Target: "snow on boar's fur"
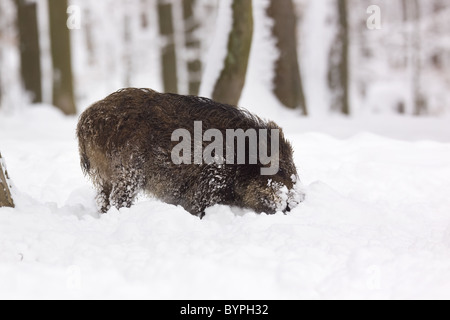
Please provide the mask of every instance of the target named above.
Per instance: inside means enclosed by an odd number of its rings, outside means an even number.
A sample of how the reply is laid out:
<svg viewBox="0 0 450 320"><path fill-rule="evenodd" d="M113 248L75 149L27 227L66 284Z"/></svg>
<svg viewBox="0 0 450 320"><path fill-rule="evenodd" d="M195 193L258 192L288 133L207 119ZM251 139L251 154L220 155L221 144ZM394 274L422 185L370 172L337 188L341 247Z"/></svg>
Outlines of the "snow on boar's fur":
<svg viewBox="0 0 450 320"><path fill-rule="evenodd" d="M172 94L163 94L147 89L123 89L92 105L81 115L77 130L82 169L92 180L98 192L98 202L101 212L106 213L112 205L119 209L131 206L138 192L143 191L167 203L182 206L192 214L202 217L207 208L219 204L251 209L258 213L274 214L279 211L288 212L305 198L298 186L298 175L293 160L292 146L286 141L280 128L274 122L266 122L242 109L218 103L205 98ZM232 164L226 159L225 163L175 164L171 152L180 141L172 141L172 134L179 129L185 129L194 136L194 121L202 121L202 134L209 129L220 130L225 135L227 129L266 129L269 136L272 129L280 129L278 153L270 155L278 160L279 170L275 175L267 176L261 174L261 168L268 167L258 160L257 164ZM203 142L203 149L212 142ZM245 146L248 160L248 142Z"/></svg>

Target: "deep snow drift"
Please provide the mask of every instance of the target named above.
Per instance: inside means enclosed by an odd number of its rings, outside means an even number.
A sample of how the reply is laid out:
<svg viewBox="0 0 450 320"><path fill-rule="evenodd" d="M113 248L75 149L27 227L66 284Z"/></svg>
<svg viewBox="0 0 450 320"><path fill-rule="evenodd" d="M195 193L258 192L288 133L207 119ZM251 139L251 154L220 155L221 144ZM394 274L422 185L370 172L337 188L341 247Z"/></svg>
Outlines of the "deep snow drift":
<svg viewBox="0 0 450 320"><path fill-rule="evenodd" d="M395 139L363 132L364 122L344 120L303 120L296 117L296 126L288 121L278 122L285 127L296 152L296 162L308 194L307 200L289 215L265 216L221 206L209 209L203 222L179 208L143 197L132 209L112 210L101 218L96 212L93 189L80 171L75 134L76 119L63 117L48 107L37 107L13 116L0 115L0 138L2 151L15 186L17 209L0 208L0 298L242 298L246 299L313 298L450 298L450 143L450 137L445 120L375 119L370 128L375 132L399 133L392 135ZM325 134L309 132L320 125L328 133L346 139L337 139ZM433 139L442 142L418 141L422 138ZM411 141L399 140L409 136Z"/></svg>

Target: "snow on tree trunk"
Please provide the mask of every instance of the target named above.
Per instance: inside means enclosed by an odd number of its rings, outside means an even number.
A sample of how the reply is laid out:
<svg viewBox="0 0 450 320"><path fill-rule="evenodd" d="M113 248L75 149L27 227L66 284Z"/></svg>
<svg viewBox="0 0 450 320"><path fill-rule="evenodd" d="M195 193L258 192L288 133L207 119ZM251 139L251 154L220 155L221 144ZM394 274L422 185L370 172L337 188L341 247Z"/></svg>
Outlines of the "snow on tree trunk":
<svg viewBox="0 0 450 320"><path fill-rule="evenodd" d="M347 0L336 0L336 5L338 20L336 27L336 34L335 39L330 51L329 62L328 83L331 95L331 106L332 110L348 115L350 114L349 95L349 28L347 10Z"/></svg>
<svg viewBox="0 0 450 320"><path fill-rule="evenodd" d="M14 202L12 198L11 191L10 192L11 187L9 178L5 163L4 162L1 153L0 154L0 207L14 207Z"/></svg>
<svg viewBox="0 0 450 320"><path fill-rule="evenodd" d="M37 4L26 0L16 0L18 19L18 26L20 37L21 59L21 72L26 91L28 91L31 95L31 101L34 103L38 103L42 102L41 68L39 38L37 18Z"/></svg>
<svg viewBox="0 0 450 320"><path fill-rule="evenodd" d="M202 64L201 61L201 42L198 36L199 21L197 16L195 13L195 7L197 0L183 0L183 13L185 34L186 60L188 75L188 90L190 95L198 95L200 87L201 81Z"/></svg>
<svg viewBox="0 0 450 320"><path fill-rule="evenodd" d="M225 61L224 67L216 84L212 95L213 99L220 102L234 105L238 105L245 82L253 34L253 23L252 0L233 0L232 4L233 20L232 30L229 35L228 44L228 52Z"/></svg>
<svg viewBox="0 0 450 320"><path fill-rule="evenodd" d="M70 36L70 32L67 26L67 21L68 17L67 12L68 5L67 0L48 0L50 25L51 47L53 66L53 104L60 109L67 115L71 115L76 113L73 84L72 64Z"/></svg>
<svg viewBox="0 0 450 320"><path fill-rule="evenodd" d="M162 66L162 72L164 91L168 93L178 93L177 59L175 41L174 30L173 13L172 11L173 7L172 3L162 0L158 0L158 10L160 34L162 38L161 56Z"/></svg>
<svg viewBox="0 0 450 320"><path fill-rule="evenodd" d="M300 108L305 116L307 114L307 110L305 98L298 60L297 45L297 34L296 29L297 25L294 7L292 0L271 0L267 10L268 16L272 18L274 22L272 33L275 38L280 55L276 62L274 84L274 93L283 104L285 106L292 109Z"/></svg>

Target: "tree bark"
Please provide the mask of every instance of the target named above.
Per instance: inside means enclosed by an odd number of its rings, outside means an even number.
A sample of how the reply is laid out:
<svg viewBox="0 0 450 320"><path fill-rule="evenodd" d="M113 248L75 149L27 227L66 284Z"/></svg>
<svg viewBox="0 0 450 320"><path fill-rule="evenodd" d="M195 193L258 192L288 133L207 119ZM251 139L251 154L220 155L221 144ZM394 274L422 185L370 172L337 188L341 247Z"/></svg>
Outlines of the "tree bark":
<svg viewBox="0 0 450 320"><path fill-rule="evenodd" d="M275 69L274 88L274 92L283 105L294 110L298 108L302 110L303 114L307 115L307 110L305 98L298 60L297 43L297 24L294 7L292 0L271 0L270 4L267 10L268 16L272 18L274 22L272 31L273 35L276 40L278 49L280 54L276 62Z"/></svg>
<svg viewBox="0 0 450 320"><path fill-rule="evenodd" d="M84 23L85 41L85 45L87 49L88 60L88 64L91 66L95 65L96 59L95 48L95 44L93 34L93 22L92 15L90 9L86 9L84 12Z"/></svg>
<svg viewBox="0 0 450 320"><path fill-rule="evenodd" d="M147 8L149 4L148 4L147 0L141 0L140 6L141 6L140 24L142 29L147 29L149 26L149 20L147 14Z"/></svg>
<svg viewBox="0 0 450 320"><path fill-rule="evenodd" d="M10 186L8 173L1 154L0 152L0 207L14 207L14 202L10 190L11 186Z"/></svg>
<svg viewBox="0 0 450 320"><path fill-rule="evenodd" d="M220 76L216 84L212 95L214 100L232 105L237 105L240 99L245 82L250 52L253 35L253 23L252 0L233 0L232 4L233 20L233 25L229 36L228 45L228 52L225 60L225 64Z"/></svg>
<svg viewBox="0 0 450 320"><path fill-rule="evenodd" d="M2 75L1 77L3 71L2 68L3 67L1 63L0 64L0 110L2 106L3 87L3 82ZM1 46L0 47L0 61L4 60L3 59L3 54ZM0 29L0 40L2 35ZM0 13L0 20L1 18L1 11Z"/></svg>
<svg viewBox="0 0 450 320"><path fill-rule="evenodd" d="M172 4L162 0L158 0L158 10L160 34L162 36L164 44L161 49L162 71L164 90L167 93L178 93L177 59L174 35Z"/></svg>
<svg viewBox="0 0 450 320"><path fill-rule="evenodd" d="M53 104L67 115L72 115L76 113L76 109L74 96L73 81L71 49L70 36L70 32L67 26L67 9L68 7L67 0L48 0L49 8L50 28L51 46L53 66Z"/></svg>
<svg viewBox="0 0 450 320"><path fill-rule="evenodd" d="M419 116L427 113L428 109L426 100L421 83L422 73L421 51L422 51L420 22L421 24L421 15L420 4L418 0L402 0L403 14L403 18L405 25L405 41L406 63L410 84L410 88L412 96L412 107L409 108L413 114Z"/></svg>
<svg viewBox="0 0 450 320"><path fill-rule="evenodd" d="M198 95L201 83L201 74L202 70L201 55L201 43L199 38L196 34L196 32L199 27L199 22L195 14L195 8L196 0L183 0L183 13L186 43L185 44L188 55L187 65L189 86L189 94L194 95Z"/></svg>
<svg viewBox="0 0 450 320"><path fill-rule="evenodd" d="M331 95L331 102L332 110L342 113L346 115L350 115L349 88L349 45L349 29L347 9L347 0L336 0L338 16L337 33L329 55L329 65L328 82Z"/></svg>
<svg viewBox="0 0 450 320"><path fill-rule="evenodd" d="M41 103L42 99L41 68L39 38L37 18L37 4L26 0L16 0L18 26L20 38L21 66L21 72L23 81L25 88L32 96L32 103Z"/></svg>
<svg viewBox="0 0 450 320"><path fill-rule="evenodd" d="M428 112L428 105L426 97L422 87L422 61L421 57L422 51L421 26L421 12L420 3L418 0L414 0L413 3L415 10L415 14L414 31L415 35L414 42L414 53L415 51L414 60L414 103L415 115L419 116L422 115L426 115Z"/></svg>
<svg viewBox="0 0 450 320"><path fill-rule="evenodd" d="M123 59L124 69L124 78L125 87L131 87L132 67L132 53L131 49L132 45L131 32L131 18L128 12L124 16L124 20L123 27L124 25L123 42L125 46Z"/></svg>

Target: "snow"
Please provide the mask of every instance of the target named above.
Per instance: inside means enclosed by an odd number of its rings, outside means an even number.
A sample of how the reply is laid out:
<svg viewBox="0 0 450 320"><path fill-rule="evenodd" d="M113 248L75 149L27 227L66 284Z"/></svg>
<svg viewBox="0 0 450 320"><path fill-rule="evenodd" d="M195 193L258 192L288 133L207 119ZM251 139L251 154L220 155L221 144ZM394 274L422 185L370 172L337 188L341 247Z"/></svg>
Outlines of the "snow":
<svg viewBox="0 0 450 320"><path fill-rule="evenodd" d="M0 208L0 298L165 298L198 299L366 298L449 298L450 292L450 219L448 215L450 183L450 136L444 121L436 119L417 120L413 118L394 119L392 128L409 140L385 136L364 132L379 125L379 133L385 130L386 122L376 121L367 128L361 120L323 119L319 122L328 133L310 131L316 120L298 120L297 127L281 122L296 151L295 160L307 193L307 200L288 215L265 216L223 205L208 209L205 219L201 220L178 208L144 197L131 209L113 210L101 217L96 212L94 190L81 173L75 137L76 118L65 118L48 105L24 109L21 114L0 116L0 137L2 152L15 186L16 209ZM427 141L433 131L441 142ZM346 138L335 139L330 134Z"/></svg>
<svg viewBox="0 0 450 320"><path fill-rule="evenodd" d="M19 84L17 47L1 42L2 84L5 89L0 112L0 147L14 186L15 209L0 208L0 299L30 298L53 299L85 298L128 299L325 299L342 298L377 299L450 298L450 197L450 118L392 116L392 106L408 92L395 76L389 82L377 76L365 99L355 105L355 118L326 116L329 99L326 88L326 59L333 29L326 24L329 14L326 1L308 1L300 31L301 63L311 118L300 118L298 112L283 109L271 92L269 83L273 73L270 66L277 53L269 36L270 23L263 15L266 1L256 1L255 6L255 30L247 81L240 104L263 117L272 119L282 126L295 151L295 161L308 198L288 215L261 216L247 210L218 206L208 209L202 221L184 210L144 196L130 209L112 210L104 216L97 213L94 190L81 171L75 134L77 117L65 117L48 105L27 106ZM71 4L80 6L84 16L88 8L91 16L82 23L96 23L91 36L98 45L90 58L86 48L86 25L72 33L74 45L74 64L79 110L119 88L127 73L119 62L126 53L123 46L113 51L111 46L122 32L120 14L103 15L120 3L114 0L99 2L72 0ZM132 54L137 59L131 68L133 86L161 89L157 35L155 10L148 10L151 28L138 32L137 20L132 22ZM222 30L214 40L208 55L202 95L209 96L221 68L226 46L231 12L229 0L221 2L217 22ZM48 73L48 39L42 42L44 54L43 71ZM435 86L435 82L428 89L435 88L437 100L446 83ZM383 64L369 64L384 74L390 74ZM46 101L51 97L51 84L44 84ZM10 1L1 4L3 10L13 10ZM11 27L6 34L8 39L14 37ZM46 12L41 5L40 15L45 16ZM371 114L379 109L380 115Z"/></svg>

